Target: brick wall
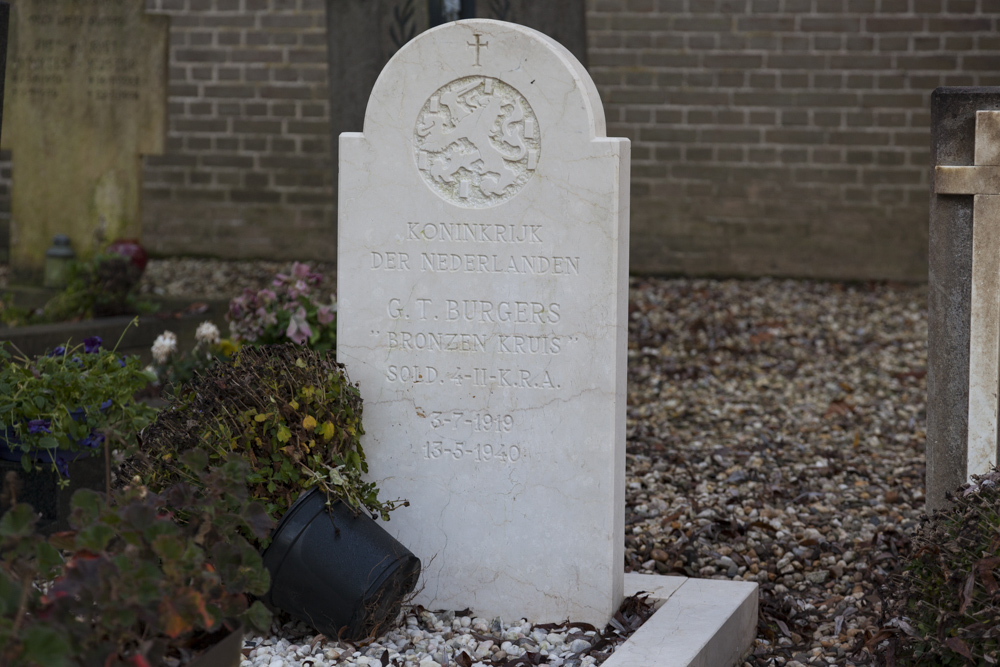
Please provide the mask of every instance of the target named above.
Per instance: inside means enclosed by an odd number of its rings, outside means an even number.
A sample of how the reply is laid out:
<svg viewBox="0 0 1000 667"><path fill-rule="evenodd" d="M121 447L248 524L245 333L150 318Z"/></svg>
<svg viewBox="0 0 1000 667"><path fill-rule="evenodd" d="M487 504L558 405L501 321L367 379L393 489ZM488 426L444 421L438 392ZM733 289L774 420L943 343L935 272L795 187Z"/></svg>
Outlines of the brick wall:
<svg viewBox="0 0 1000 667"><path fill-rule="evenodd" d="M926 280L930 93L936 86L1000 85L1000 5L990 0L588 0L589 68L605 101L609 133L632 139L632 269L638 272L913 279Z"/></svg>
<svg viewBox="0 0 1000 667"><path fill-rule="evenodd" d="M632 139L632 267L635 272L913 279L926 279L930 91L941 85L1000 85L1000 5L992 0L588 0L589 68L605 102L609 134ZM333 186L329 137L324 0L146 0L149 9L172 17L167 154L145 159L144 239L154 253L253 257L330 259L335 253ZM8 163L0 163L0 210L6 210Z"/></svg>
<svg viewBox="0 0 1000 667"><path fill-rule="evenodd" d="M171 16L167 154L146 158L144 176L144 237L152 253L188 253L235 257L251 257L331 259L335 254L332 174L328 114L325 0L147 0L147 10Z"/></svg>

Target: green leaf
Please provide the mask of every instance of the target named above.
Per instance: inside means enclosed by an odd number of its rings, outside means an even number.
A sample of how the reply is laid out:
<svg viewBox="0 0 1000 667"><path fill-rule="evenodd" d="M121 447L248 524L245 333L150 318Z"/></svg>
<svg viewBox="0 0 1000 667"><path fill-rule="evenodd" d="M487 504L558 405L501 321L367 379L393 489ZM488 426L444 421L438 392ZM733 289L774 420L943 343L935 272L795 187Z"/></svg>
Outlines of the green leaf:
<svg viewBox="0 0 1000 667"><path fill-rule="evenodd" d="M100 496L97 492L90 489L79 489L73 495L71 499L71 524L76 527L85 527L96 523L100 517L103 506L102 500Z"/></svg>
<svg viewBox="0 0 1000 667"><path fill-rule="evenodd" d="M267 609L261 601L258 600L253 602L244 614L241 615L241 619L250 626L259 632L267 632L270 628L272 616L271 612Z"/></svg>
<svg viewBox="0 0 1000 667"><path fill-rule="evenodd" d="M7 575L1 567L0 569L0 618L13 617L19 605L21 592L21 586Z"/></svg>
<svg viewBox="0 0 1000 667"><path fill-rule="evenodd" d="M84 528L77 533L76 543L77 547L94 552L101 552L106 548L111 539L115 536L116 532L113 528L105 524L98 523L94 525Z"/></svg>
<svg viewBox="0 0 1000 667"><path fill-rule="evenodd" d="M24 656L29 664L37 663L41 667L65 667L69 665L71 647L64 637L53 629L42 625L32 625L25 631L23 640Z"/></svg>
<svg viewBox="0 0 1000 667"><path fill-rule="evenodd" d="M42 437L38 441L38 447L46 449L54 449L58 448L59 444L58 440L51 435L47 435Z"/></svg>
<svg viewBox="0 0 1000 667"><path fill-rule="evenodd" d="M18 503L8 510L0 520L0 537L25 537L34 533L34 524L36 520L36 515L31 506L24 503Z"/></svg>
<svg viewBox="0 0 1000 667"><path fill-rule="evenodd" d="M176 536L164 534L156 537L153 541L151 546L156 554L166 561L179 561L184 552L184 544Z"/></svg>
<svg viewBox="0 0 1000 667"><path fill-rule="evenodd" d="M291 437L291 433L287 426L281 423L278 428L277 435L277 439L281 444L285 443L289 441Z"/></svg>
<svg viewBox="0 0 1000 667"><path fill-rule="evenodd" d="M209 460L208 454L204 450L198 449L192 449L183 453L180 458L181 462L190 469L198 471L203 469L208 466Z"/></svg>
<svg viewBox="0 0 1000 667"><path fill-rule="evenodd" d="M41 542L36 549L39 569L43 572L50 572L62 566L64 561L59 551L48 542Z"/></svg>

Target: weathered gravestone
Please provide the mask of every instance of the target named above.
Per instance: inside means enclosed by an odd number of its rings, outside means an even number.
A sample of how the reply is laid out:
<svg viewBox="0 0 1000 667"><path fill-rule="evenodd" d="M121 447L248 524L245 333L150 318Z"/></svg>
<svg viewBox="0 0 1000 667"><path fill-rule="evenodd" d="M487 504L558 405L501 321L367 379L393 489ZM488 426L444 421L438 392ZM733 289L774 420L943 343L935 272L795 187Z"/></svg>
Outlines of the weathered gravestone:
<svg viewBox="0 0 1000 667"><path fill-rule="evenodd" d="M337 137L343 132L357 131L362 127L366 105L377 77L393 54L413 37L442 22L456 18L483 18L503 20L529 26L548 35L569 49L581 62L586 63L586 10L584 0L470 0L453 1L443 0L327 0L328 44L328 69L330 85L330 116L333 139L334 163L337 163Z"/></svg>
<svg viewBox="0 0 1000 667"><path fill-rule="evenodd" d="M363 132L342 134L339 171L338 354L365 397L365 450L386 497L410 500L386 526L425 563L419 602L434 608L470 608L486 616L606 623L622 597L629 157L629 140L606 138L602 103L586 70L565 48L537 31L507 23L477 19L448 24L421 35L402 48L380 75L368 105Z"/></svg>
<svg viewBox="0 0 1000 667"><path fill-rule="evenodd" d="M929 241L929 281L927 447L927 504L929 511L945 506L945 494L966 482L971 474L984 474L997 463L998 397L1000 393L1000 222L1000 88L939 88L932 95L932 154L934 192L931 198Z"/></svg>
<svg viewBox="0 0 1000 667"><path fill-rule="evenodd" d="M144 0L18 0L12 5L8 88L4 103L3 148L12 149L11 266L26 278L39 273L54 233L68 234L78 255L88 256L106 240L124 236L140 236L141 154L162 153L165 135L168 18L144 15Z"/></svg>

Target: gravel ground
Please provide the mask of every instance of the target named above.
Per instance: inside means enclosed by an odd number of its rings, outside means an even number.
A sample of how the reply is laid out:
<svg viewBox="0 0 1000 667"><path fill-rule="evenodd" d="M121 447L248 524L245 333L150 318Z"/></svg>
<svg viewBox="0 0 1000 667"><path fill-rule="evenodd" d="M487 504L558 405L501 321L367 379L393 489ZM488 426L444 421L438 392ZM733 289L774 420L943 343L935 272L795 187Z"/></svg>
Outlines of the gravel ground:
<svg viewBox="0 0 1000 667"><path fill-rule="evenodd" d="M756 645L745 666L861 665L869 659L863 647L878 622L879 604L875 581L893 566L923 508L926 346L926 286L824 283L784 280L634 279L630 286L626 549L627 570L753 581L760 583L761 617ZM151 262L142 286L145 291L166 295L232 296L245 286L265 286L281 263L178 260ZM352 647L302 635L289 626L278 632L296 648L281 658L285 667L317 663L299 651L305 645L326 664L367 664L369 651L374 665L384 649ZM434 633L435 624L415 613L410 619L425 633ZM276 651L267 651L268 660L249 663L276 666ZM327 285L332 290L333 267L319 266L329 277ZM276 645L281 636L255 640ZM334 652L348 661L327 662ZM440 649L452 665L456 654Z"/></svg>

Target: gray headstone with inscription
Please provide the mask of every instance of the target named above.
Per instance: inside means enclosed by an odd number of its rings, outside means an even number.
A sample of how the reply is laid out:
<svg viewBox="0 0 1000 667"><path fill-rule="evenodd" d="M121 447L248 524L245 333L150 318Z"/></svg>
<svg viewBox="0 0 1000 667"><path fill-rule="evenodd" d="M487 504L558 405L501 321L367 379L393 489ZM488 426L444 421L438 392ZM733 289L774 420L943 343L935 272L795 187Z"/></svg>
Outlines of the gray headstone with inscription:
<svg viewBox="0 0 1000 667"><path fill-rule="evenodd" d="M144 0L102 0L93 3L76 0L19 0L12 6L7 88L2 110L7 129L2 135L2 147L12 150L11 263L15 272L29 278L39 273L54 233L68 234L78 255L88 256L105 241L121 236L140 237L141 154L162 153L165 135L168 18L163 16L146 16Z"/></svg>
<svg viewBox="0 0 1000 667"><path fill-rule="evenodd" d="M345 133L340 140L338 275L338 357L359 384L365 403L365 446L372 474L387 497L410 500L386 526L425 563L419 602L431 608L471 608L483 616L554 621L570 618L603 626L620 603L623 583L624 456L629 157L629 140L606 138L602 104L591 78L571 53L540 32L512 24L476 18L440 26L410 41L382 71L367 107L363 133Z"/></svg>

